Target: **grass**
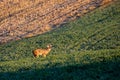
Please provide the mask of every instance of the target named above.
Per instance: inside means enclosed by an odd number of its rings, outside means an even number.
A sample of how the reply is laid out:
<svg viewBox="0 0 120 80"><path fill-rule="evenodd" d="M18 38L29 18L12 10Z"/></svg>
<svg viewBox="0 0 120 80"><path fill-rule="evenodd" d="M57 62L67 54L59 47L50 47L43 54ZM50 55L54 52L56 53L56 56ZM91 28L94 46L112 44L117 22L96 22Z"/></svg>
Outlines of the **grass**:
<svg viewBox="0 0 120 80"><path fill-rule="evenodd" d="M120 27L119 29L120 21L120 10L119 1L114 3L113 3L106 7L104 7L97 9L74 21L68 23L64 25L61 25L61 27L53 30L44 34L33 37L11 42L6 44L0 45L0 79L3 80L24 80L28 79L29 80L33 79L36 80L40 79L45 80L94 80L98 79L103 80L118 80L120 77L119 73L120 71L120 35L119 37L120 31ZM48 43L53 44L53 48L49 55L45 58L40 57L40 58L35 59L32 54L32 50L39 47L45 48Z"/></svg>
<svg viewBox="0 0 120 80"><path fill-rule="evenodd" d="M111 80L115 80L119 79L120 73L119 75L120 61L120 50L116 50L118 49L114 50L107 50L89 51L84 51L79 53L71 54L65 54L51 55L46 58L38 58L36 59L32 58L28 58L22 59L15 61L10 61L0 62L1 69L0 76L1 80L14 80L12 79L19 80L24 80L28 79L29 80L33 79L37 80L39 79L46 80L50 79L48 80L81 80L94 80L99 79L104 80L108 79Z"/></svg>

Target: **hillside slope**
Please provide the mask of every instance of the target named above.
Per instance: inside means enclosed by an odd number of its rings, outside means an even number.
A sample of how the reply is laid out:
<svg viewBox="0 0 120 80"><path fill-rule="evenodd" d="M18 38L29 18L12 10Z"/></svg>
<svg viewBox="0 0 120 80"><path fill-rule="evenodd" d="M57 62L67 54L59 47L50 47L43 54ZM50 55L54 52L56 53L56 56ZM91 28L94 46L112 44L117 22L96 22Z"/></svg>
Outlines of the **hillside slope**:
<svg viewBox="0 0 120 80"><path fill-rule="evenodd" d="M119 27L120 23L120 15L119 17L120 9L119 2L117 2L108 7L104 9L104 8L97 9L94 11L84 16L79 19L62 26L62 27L49 32L35 37L25 39L18 41L13 42L6 44L0 45L0 60L7 60L23 58L32 56L31 51L39 47L46 47L47 44L51 44L53 45L53 49L51 53L54 54L64 53L71 54L69 53L79 52L83 50L90 50L109 49L119 49L120 47L120 31Z"/></svg>
<svg viewBox="0 0 120 80"><path fill-rule="evenodd" d="M27 37L31 37L36 35L41 34L52 29L53 28L58 27L59 25L69 21L70 20L80 16L88 12L88 11L95 10L93 9L100 7L98 6L104 5L112 1L114 0L111 0L75 0L19 0L4 0L0 1L0 43L4 43L9 42L13 40L18 40Z"/></svg>
<svg viewBox="0 0 120 80"><path fill-rule="evenodd" d="M120 26L119 28L120 22L120 6L120 2L118 1L97 9L81 17L76 20L60 26L63 26L43 34L33 37L11 42L9 43L0 45L0 80L31 80L31 79L38 80L38 79L45 80L71 80L69 79L76 80L119 80L120 78L120 73L119 75L120 69ZM52 44L53 46L52 50L49 55L45 58L40 57L38 58L33 58L32 50L33 50L40 47L45 48L47 44Z"/></svg>

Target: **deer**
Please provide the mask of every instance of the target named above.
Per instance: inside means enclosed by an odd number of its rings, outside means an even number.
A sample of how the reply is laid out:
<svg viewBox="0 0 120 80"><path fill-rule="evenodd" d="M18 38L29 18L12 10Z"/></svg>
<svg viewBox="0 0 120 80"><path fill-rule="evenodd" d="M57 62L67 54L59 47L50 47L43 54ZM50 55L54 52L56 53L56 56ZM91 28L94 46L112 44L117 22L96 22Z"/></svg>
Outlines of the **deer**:
<svg viewBox="0 0 120 80"><path fill-rule="evenodd" d="M40 48L38 49L33 50L33 54L35 58L39 57L40 56L46 57L48 55L52 48L52 45L47 45L47 48L45 49Z"/></svg>

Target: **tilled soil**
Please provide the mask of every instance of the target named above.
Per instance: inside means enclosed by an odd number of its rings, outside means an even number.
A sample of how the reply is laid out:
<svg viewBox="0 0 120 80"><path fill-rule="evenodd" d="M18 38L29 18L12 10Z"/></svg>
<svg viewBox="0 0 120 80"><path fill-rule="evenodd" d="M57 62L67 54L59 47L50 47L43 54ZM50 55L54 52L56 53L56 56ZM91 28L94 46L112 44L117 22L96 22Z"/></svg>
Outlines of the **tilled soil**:
<svg viewBox="0 0 120 80"><path fill-rule="evenodd" d="M114 0L0 0L0 44L15 40L17 40L28 37L31 37L36 35L41 34L48 31L52 29L60 26L60 25L65 23L71 20L73 20L79 17L92 10L113 1Z"/></svg>

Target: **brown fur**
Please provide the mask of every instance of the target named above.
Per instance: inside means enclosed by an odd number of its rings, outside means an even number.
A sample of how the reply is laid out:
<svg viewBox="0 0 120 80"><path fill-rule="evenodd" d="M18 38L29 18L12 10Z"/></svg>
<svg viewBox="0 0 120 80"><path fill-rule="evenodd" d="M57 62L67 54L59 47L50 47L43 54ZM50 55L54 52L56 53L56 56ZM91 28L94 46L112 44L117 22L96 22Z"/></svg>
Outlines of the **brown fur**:
<svg viewBox="0 0 120 80"><path fill-rule="evenodd" d="M33 53L34 57L39 57L39 55L44 56L42 57L46 57L46 56L51 50L52 46L50 45L48 45L46 49L38 48L40 49L33 50Z"/></svg>

